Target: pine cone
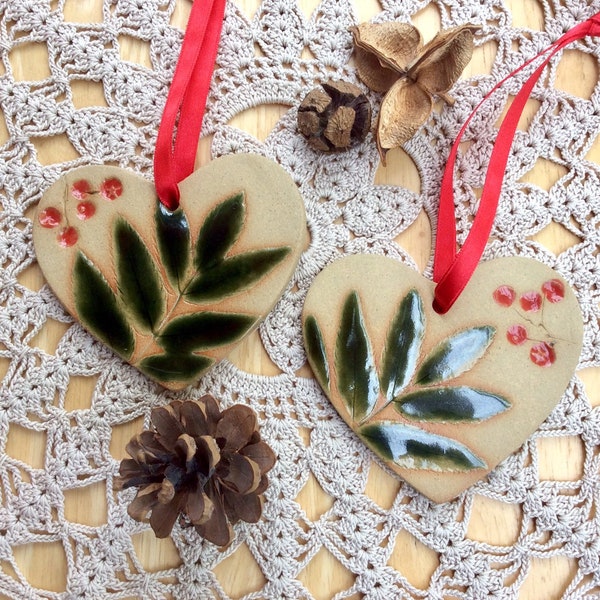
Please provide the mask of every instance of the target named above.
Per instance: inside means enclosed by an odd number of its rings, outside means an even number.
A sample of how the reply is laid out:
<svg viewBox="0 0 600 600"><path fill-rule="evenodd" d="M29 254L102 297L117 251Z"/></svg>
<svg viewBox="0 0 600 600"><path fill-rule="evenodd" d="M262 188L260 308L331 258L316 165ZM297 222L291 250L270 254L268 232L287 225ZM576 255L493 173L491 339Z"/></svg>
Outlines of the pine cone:
<svg viewBox="0 0 600 600"><path fill-rule="evenodd" d="M198 401L175 401L166 406L152 409L151 420L154 430L146 430L132 439L125 449L132 458L121 461L119 486L123 489L138 485L138 493L128 508L129 515L139 521L145 520L150 512L150 524L157 537L162 538L168 535L181 512L183 525L193 526L202 537L220 546L227 546L233 538L232 524L240 520L253 523L259 520L262 510L261 496L268 484L267 473L275 464L275 455L256 429L257 422L255 413L244 405L235 405L221 412L214 397L206 395Z"/></svg>
<svg viewBox="0 0 600 600"><path fill-rule="evenodd" d="M325 151L338 150L348 148L354 141L359 142L364 140L371 127L371 107L367 98L357 86L342 81L323 83L322 88L317 88L309 92L302 102L298 110L298 129L307 140L308 144L316 150Z"/></svg>

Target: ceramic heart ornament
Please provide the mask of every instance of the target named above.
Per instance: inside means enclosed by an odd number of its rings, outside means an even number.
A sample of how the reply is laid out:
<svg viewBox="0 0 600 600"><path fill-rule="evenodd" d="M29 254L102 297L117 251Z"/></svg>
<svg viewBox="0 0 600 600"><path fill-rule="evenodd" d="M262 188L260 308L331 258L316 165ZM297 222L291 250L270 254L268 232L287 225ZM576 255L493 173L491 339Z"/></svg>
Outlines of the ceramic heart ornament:
<svg viewBox="0 0 600 600"><path fill-rule="evenodd" d="M307 355L315 376L339 414L361 439L401 477L437 503L450 500L490 471L529 437L554 408L562 395L579 360L583 334L582 316L574 293L556 272L531 258L503 258L481 263L465 290L448 313L441 315L433 311L434 284L407 266L381 255L357 255L338 260L318 275L307 296L302 318Z"/></svg>
<svg viewBox="0 0 600 600"><path fill-rule="evenodd" d="M33 236L38 261L47 281L66 308L86 329L146 375L168 388L179 389L193 382L259 325L280 297L292 276L307 236L303 202L293 181L279 165L263 157L247 154L222 157L195 172L180 184L180 207L171 212L158 202L153 184L128 171L112 167L90 166L70 171L49 188L39 204Z"/></svg>

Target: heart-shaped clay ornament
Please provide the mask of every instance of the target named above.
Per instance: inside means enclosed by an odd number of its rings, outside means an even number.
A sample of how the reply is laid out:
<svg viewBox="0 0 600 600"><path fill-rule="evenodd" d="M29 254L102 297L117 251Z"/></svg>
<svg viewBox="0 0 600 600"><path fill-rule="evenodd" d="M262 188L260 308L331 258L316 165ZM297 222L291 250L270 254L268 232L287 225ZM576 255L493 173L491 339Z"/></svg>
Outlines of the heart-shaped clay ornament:
<svg viewBox="0 0 600 600"><path fill-rule="evenodd" d="M449 501L491 470L526 440L558 403L578 363L584 330L579 305L571 289L556 272L531 258L501 258L479 264L469 284L448 314L440 315L433 310L434 284L407 266L384 256L358 255L340 259L319 273L308 293L303 312L303 328L308 360L318 381L341 416L360 438L406 481L435 502Z"/></svg>
<svg viewBox="0 0 600 600"><path fill-rule="evenodd" d="M67 173L47 190L40 202L33 234L38 262L48 283L69 312L91 333L148 376L171 389L181 389L197 379L259 325L277 301L290 281L307 237L303 201L291 177L276 163L258 155L243 154L221 157L198 170L180 184L180 207L171 213L158 202L153 184L126 170L102 166L83 167Z"/></svg>

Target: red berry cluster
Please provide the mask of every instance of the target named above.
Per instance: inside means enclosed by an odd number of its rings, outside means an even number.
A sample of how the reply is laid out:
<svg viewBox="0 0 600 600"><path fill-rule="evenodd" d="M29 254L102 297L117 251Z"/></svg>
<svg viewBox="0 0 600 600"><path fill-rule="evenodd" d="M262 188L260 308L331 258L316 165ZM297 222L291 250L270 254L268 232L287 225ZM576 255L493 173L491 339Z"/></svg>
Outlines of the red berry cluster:
<svg viewBox="0 0 600 600"><path fill-rule="evenodd" d="M545 301L555 304L560 302L564 299L565 289L564 284L559 279L552 279L543 283L541 287L541 293L534 290L523 293L518 299L520 308L527 313L535 313L541 310ZM551 366L556 360L556 355L553 344L543 341L535 341L532 346L529 353L530 359L534 364L543 367ZM493 298L500 305L504 307L512 307L518 296L514 289L507 285L502 285L493 292ZM511 344L518 346L530 341L526 327L521 324L514 324L507 329L506 336Z"/></svg>
<svg viewBox="0 0 600 600"><path fill-rule="evenodd" d="M123 189L121 181L116 178L107 178L101 183L99 191L93 190L89 181L84 179L78 180L72 184L70 191L72 197L79 201L76 208L77 217L81 220L87 220L94 216L96 209L96 205L89 198L94 195L99 195L108 201L114 201L122 195ZM59 227L62 222L62 214L56 207L48 207L40 212L38 218L39 222L42 227L51 229ZM58 244L63 247L70 247L77 243L78 239L78 233L76 228L67 224L59 230L57 238Z"/></svg>

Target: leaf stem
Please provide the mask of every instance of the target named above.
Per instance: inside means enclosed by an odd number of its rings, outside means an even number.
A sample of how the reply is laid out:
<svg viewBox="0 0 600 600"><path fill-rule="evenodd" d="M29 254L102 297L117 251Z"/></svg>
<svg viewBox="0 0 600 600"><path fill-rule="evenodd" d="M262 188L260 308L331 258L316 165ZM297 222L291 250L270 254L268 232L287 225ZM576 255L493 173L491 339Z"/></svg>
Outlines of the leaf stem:
<svg viewBox="0 0 600 600"><path fill-rule="evenodd" d="M172 306L165 314L165 315L157 327L152 330L152 341L158 344L157 339L161 335L163 330L170 321L173 314L184 296L185 291L193 279L193 277L191 277L184 289L184 293L179 290L176 290L167 280L167 284L174 293L173 295L177 297L176 298ZM137 354L141 354L142 359L146 356L145 352L150 346L151 342L149 341L141 348L139 348ZM197 269L194 276L198 273Z"/></svg>
<svg viewBox="0 0 600 600"><path fill-rule="evenodd" d="M387 400L381 407L365 416L358 424L360 427L378 415L385 410L388 406L394 402L394 400Z"/></svg>

